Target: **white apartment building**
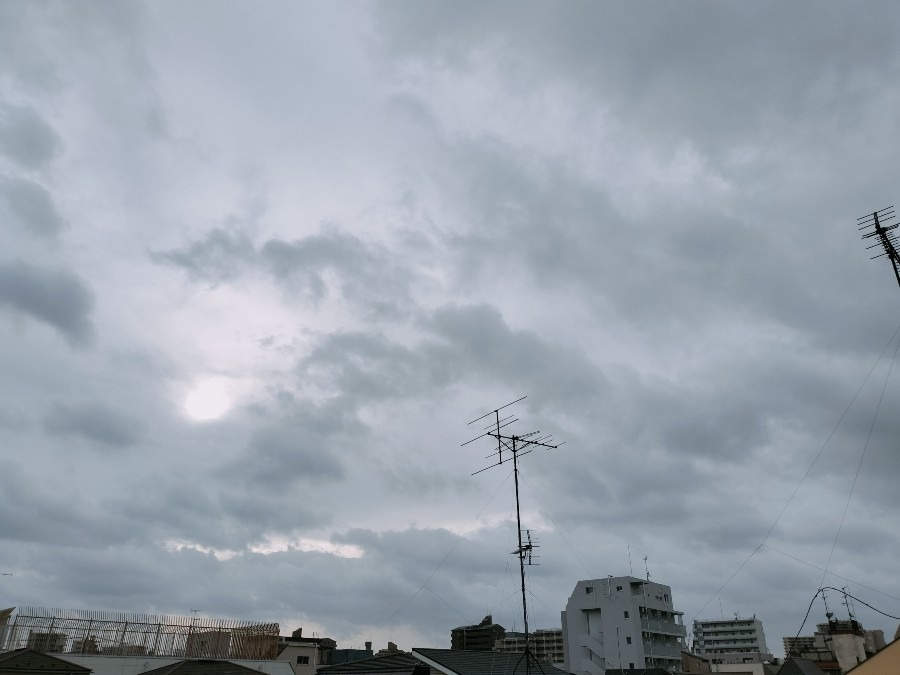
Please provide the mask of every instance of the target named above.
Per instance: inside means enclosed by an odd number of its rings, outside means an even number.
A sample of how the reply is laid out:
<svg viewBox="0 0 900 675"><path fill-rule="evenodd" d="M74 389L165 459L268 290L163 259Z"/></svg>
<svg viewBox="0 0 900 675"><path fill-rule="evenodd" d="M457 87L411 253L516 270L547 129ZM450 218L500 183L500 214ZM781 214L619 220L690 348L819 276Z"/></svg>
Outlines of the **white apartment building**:
<svg viewBox="0 0 900 675"><path fill-rule="evenodd" d="M565 648L565 670L576 675L602 675L607 668L662 668L673 672L680 667L686 633L681 612L674 610L669 586L629 576L579 581L568 601L562 616L562 626Z"/></svg>
<svg viewBox="0 0 900 675"><path fill-rule="evenodd" d="M743 618L736 616L732 619L695 620L693 624L693 651L708 657L713 664L735 664L771 662L773 657L766 645L762 622L754 616L750 618Z"/></svg>

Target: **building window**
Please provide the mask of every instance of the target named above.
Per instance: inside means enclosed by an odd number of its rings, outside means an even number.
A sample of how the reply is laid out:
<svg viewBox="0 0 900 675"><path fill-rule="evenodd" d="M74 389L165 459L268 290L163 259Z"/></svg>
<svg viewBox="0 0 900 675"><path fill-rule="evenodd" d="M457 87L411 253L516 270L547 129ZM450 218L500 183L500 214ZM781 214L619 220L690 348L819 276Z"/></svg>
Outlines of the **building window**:
<svg viewBox="0 0 900 675"><path fill-rule="evenodd" d="M624 618L627 619L629 618L629 613L628 611L624 611Z"/></svg>
<svg viewBox="0 0 900 675"><path fill-rule="evenodd" d="M626 643L630 645L631 643L632 645L632 639L629 635L629 637L626 637Z"/></svg>
<svg viewBox="0 0 900 675"><path fill-rule="evenodd" d="M623 589L623 587L621 586L617 586L616 589L618 591L622 591Z"/></svg>
<svg viewBox="0 0 900 675"><path fill-rule="evenodd" d="M296 659L296 663L299 665L308 665L309 663L309 656L297 656Z"/></svg>
<svg viewBox="0 0 900 675"><path fill-rule="evenodd" d="M592 586L586 586L585 588L586 594L590 594L593 593L594 590Z"/></svg>
<svg viewBox="0 0 900 675"><path fill-rule="evenodd" d="M632 662L629 663L629 668L630 670L634 670L635 668L635 664Z"/></svg>

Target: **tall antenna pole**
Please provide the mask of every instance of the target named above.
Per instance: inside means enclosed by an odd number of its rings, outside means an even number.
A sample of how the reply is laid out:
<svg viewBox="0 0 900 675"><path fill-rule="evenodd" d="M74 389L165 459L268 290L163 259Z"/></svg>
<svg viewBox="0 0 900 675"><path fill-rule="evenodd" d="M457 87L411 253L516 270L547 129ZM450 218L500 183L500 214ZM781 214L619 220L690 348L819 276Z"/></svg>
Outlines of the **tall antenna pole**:
<svg viewBox="0 0 900 675"><path fill-rule="evenodd" d="M896 217L894 207L890 206L857 219L862 239L874 239L875 242L866 248L870 249L880 247L884 250L871 258L887 257L890 261L898 284L900 286L900 255L896 247L900 245L893 231L897 228L900 223L887 224Z"/></svg>
<svg viewBox="0 0 900 675"><path fill-rule="evenodd" d="M523 396L515 401L500 407L472 421L469 425L493 416L493 422L484 428L484 433L462 444L463 446L485 437L495 438L497 442L496 462L473 473L475 475L494 467L512 461L515 487L517 534L518 548L511 553L517 556L519 561L523 620L525 639L524 655L526 675L530 675L532 660L536 663L539 670L544 671L531 652L529 633L525 577L524 566L535 564L533 552L537 545L533 543L530 530L523 530L521 520L518 459L520 454L525 455L540 447L547 449L555 449L564 443L553 443L550 434L542 436L540 430L520 435L505 433L501 431L519 420L514 414L501 418L498 412L527 398ZM504 457L504 449L508 453ZM523 541L523 531L526 537ZM488 458L495 457L489 454Z"/></svg>

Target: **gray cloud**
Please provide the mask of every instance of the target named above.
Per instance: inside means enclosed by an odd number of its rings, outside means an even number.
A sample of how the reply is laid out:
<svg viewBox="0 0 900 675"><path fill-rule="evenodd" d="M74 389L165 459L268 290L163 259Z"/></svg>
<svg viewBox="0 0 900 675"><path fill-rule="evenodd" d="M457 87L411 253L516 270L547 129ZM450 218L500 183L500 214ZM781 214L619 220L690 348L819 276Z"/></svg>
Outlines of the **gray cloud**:
<svg viewBox="0 0 900 675"><path fill-rule="evenodd" d="M44 418L45 429L52 434L66 436L77 436L105 447L122 448L135 444L141 436L141 424L132 416L98 402L79 402L70 404L56 403Z"/></svg>
<svg viewBox="0 0 900 675"><path fill-rule="evenodd" d="M408 302L410 269L400 263L399 258L381 246L364 240L334 227L323 227L320 233L291 241L275 238L267 240L257 249L247 235L231 233L220 228L211 230L199 240L179 249L152 252L151 257L155 262L183 269L191 279L212 284L235 281L240 275L255 269L263 272L286 289L292 299L298 293L308 301L317 304L329 299L342 298L362 308L368 315L395 318L404 302Z"/></svg>
<svg viewBox="0 0 900 675"><path fill-rule="evenodd" d="M62 153L63 145L61 138L55 131L33 108L8 105L0 108L0 153L4 154L25 169L33 170L46 168L52 161Z"/></svg>
<svg viewBox="0 0 900 675"><path fill-rule="evenodd" d="M26 231L37 236L48 237L55 237L65 227L65 222L59 212L49 191L40 184L26 179L8 178L0 178L0 195L4 200L10 216Z"/></svg>
<svg viewBox="0 0 900 675"><path fill-rule="evenodd" d="M211 229L202 239L191 243L182 249L151 252L151 257L156 263L169 265L184 270L191 279L212 284L216 284L234 280L250 266L254 263L257 254L252 241L244 233L232 233L221 228Z"/></svg>
<svg viewBox="0 0 900 675"><path fill-rule="evenodd" d="M72 347L82 347L91 343L94 338L94 328L91 318L94 302L94 294L81 278L68 270L38 267L19 259L5 263L0 263L0 303L53 328L61 334Z"/></svg>

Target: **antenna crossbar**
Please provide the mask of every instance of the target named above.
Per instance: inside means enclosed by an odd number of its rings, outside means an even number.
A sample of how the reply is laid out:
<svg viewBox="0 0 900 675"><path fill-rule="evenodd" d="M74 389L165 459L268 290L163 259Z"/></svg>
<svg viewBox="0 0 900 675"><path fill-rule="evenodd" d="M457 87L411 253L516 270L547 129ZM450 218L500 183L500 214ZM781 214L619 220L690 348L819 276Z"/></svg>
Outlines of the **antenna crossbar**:
<svg viewBox="0 0 900 675"><path fill-rule="evenodd" d="M876 243L866 248L874 248L880 246L884 251L870 259L887 257L891 263L899 287L900 285L900 255L896 248L900 245L894 232L900 223L886 224L896 216L893 206L889 206L857 219L858 224L862 220L862 224L858 227L859 231L875 228L860 235L862 239L878 238Z"/></svg>

